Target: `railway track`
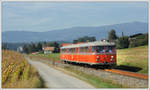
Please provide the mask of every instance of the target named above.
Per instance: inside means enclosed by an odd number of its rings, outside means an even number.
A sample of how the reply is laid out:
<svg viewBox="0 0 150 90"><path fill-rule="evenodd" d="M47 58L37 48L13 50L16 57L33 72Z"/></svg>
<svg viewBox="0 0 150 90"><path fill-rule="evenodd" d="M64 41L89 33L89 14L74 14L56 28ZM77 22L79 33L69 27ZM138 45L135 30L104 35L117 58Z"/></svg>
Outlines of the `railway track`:
<svg viewBox="0 0 150 90"><path fill-rule="evenodd" d="M148 75L141 74L132 72L125 71L114 69L104 69L104 71L106 71L119 74L128 76L135 77L148 80Z"/></svg>
<svg viewBox="0 0 150 90"><path fill-rule="evenodd" d="M122 70L116 69L105 69L94 67L93 67L86 65L82 65L74 64L72 65L81 66L87 68L91 68L91 71L93 69L97 70L101 70L112 73L123 75L132 77L144 79L148 80L148 75L138 73L129 71Z"/></svg>

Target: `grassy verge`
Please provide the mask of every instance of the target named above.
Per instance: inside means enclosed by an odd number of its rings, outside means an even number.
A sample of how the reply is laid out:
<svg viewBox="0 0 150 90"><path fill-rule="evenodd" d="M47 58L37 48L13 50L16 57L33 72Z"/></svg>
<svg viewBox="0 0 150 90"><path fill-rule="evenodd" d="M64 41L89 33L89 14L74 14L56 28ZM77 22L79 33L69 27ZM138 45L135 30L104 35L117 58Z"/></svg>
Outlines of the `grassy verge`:
<svg viewBox="0 0 150 90"><path fill-rule="evenodd" d="M65 73L69 74L78 78L85 81L90 84L97 88L122 88L123 86L117 84L112 82L113 81L107 80L103 80L105 79L96 76L92 74L87 74L79 70L72 68L74 67L68 66L64 66L66 67L53 67L56 69L63 71ZM30 58L34 59L32 60L37 60L45 63L51 66L53 66L47 62L49 62L49 60L47 59L43 59L43 56L41 59L39 56L35 56L34 54L34 56L30 55Z"/></svg>
<svg viewBox="0 0 150 90"><path fill-rule="evenodd" d="M37 56L42 58L49 59L57 61L60 61L60 54L58 53L52 53L50 54L41 54L29 55L32 56Z"/></svg>
<svg viewBox="0 0 150 90"><path fill-rule="evenodd" d="M25 60L24 56L19 53L18 53L14 51L7 50L3 50L2 53L2 88L40 88L44 87L44 82L40 77L38 73L35 68L32 67L27 61L28 60Z"/></svg>
<svg viewBox="0 0 150 90"><path fill-rule="evenodd" d="M97 88L122 88L123 86L116 84L109 80L105 80L92 74L87 74L78 70L76 70L71 67L70 67L67 66L63 68L66 70L74 73L78 76L74 76L76 77L87 82L88 83L96 87Z"/></svg>
<svg viewBox="0 0 150 90"><path fill-rule="evenodd" d="M138 71L139 73L143 73L147 74L148 72L148 46L141 46L139 47L133 48L123 49L117 50L117 65L123 65L137 67L141 68L143 70Z"/></svg>

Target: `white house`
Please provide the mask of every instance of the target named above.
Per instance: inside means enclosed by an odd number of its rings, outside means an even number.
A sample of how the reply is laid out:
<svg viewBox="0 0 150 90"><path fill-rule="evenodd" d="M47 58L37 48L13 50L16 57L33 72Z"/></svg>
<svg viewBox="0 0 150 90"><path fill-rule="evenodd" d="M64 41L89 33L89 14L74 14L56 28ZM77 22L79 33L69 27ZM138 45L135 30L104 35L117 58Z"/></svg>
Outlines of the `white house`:
<svg viewBox="0 0 150 90"><path fill-rule="evenodd" d="M44 54L53 53L55 49L55 47L43 47Z"/></svg>

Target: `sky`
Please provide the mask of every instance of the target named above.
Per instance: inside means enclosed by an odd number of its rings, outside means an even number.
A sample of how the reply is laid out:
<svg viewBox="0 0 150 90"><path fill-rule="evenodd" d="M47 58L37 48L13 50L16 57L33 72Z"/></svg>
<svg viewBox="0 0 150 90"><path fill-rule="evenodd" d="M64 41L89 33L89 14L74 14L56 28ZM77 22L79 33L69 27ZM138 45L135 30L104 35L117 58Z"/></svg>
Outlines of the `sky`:
<svg viewBox="0 0 150 90"><path fill-rule="evenodd" d="M148 22L148 3L146 2L2 2L2 31L26 31L41 32L53 30L57 30L61 29L74 27L91 26L97 26L110 25L122 23L138 21L143 22Z"/></svg>

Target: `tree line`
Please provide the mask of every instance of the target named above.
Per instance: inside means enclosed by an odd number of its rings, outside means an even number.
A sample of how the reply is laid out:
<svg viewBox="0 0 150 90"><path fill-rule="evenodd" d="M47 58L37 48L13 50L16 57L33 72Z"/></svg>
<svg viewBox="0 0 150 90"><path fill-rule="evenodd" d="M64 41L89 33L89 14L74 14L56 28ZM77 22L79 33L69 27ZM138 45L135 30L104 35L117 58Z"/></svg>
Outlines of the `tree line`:
<svg viewBox="0 0 150 90"><path fill-rule="evenodd" d="M60 44L59 44L56 42L39 42L37 43L33 43L24 45L23 48L23 53L27 53L28 54L34 52L36 52L43 53L43 49L41 48L46 47L55 47L54 52L55 53L59 53L60 49Z"/></svg>
<svg viewBox="0 0 150 90"><path fill-rule="evenodd" d="M130 48L144 45L148 45L148 33L143 34L141 33L136 34L129 36L124 36L123 32L122 31L122 36L120 36L120 37L116 35L116 31L113 29L108 32L108 37L105 39L108 40L110 42L114 42L116 43L116 47L117 49ZM2 49L9 49L8 46L12 48L11 49L15 50L17 50L13 48L16 47L14 48L19 47L17 46L22 45L22 47L23 51L21 52L29 54L33 52L36 52L43 53L43 52L42 48L45 47L49 46L51 47L55 47L54 53L58 53L60 52L60 48L62 43L65 43L65 42L61 42L61 43L56 41L50 42L46 42L47 41L43 42L39 42L33 43L34 42L29 43L25 43L19 44L17 43L15 47L15 44L6 43L2 43ZM96 38L94 36L88 37L90 36L82 36L84 37L79 37L79 38L72 41L72 43L77 44L75 43L84 42L91 42L96 41ZM66 44L67 43L69 42L66 42Z"/></svg>
<svg viewBox="0 0 150 90"><path fill-rule="evenodd" d="M148 45L148 33L143 34L141 33L136 34L129 36L124 36L123 32L122 31L122 36L118 37L116 34L115 30L113 28L108 34L108 40L111 42L115 42L116 44L116 48L121 49L126 48L130 48L139 46Z"/></svg>

